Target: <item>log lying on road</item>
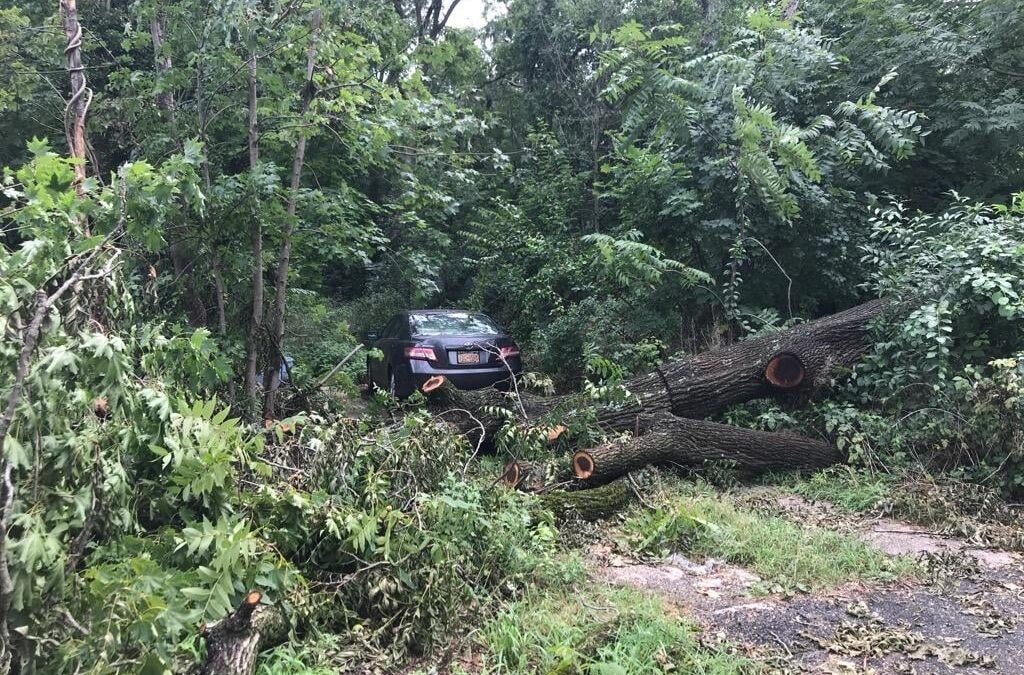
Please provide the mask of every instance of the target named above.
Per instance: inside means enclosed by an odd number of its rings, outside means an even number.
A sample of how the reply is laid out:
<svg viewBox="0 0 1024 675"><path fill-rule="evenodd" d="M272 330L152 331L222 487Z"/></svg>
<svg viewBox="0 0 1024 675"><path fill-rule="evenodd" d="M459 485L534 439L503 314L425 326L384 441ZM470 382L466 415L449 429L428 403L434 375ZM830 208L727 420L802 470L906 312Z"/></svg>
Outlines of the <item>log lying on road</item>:
<svg viewBox="0 0 1024 675"><path fill-rule="evenodd" d="M821 468L843 461L843 454L829 443L786 432L764 432L663 414L646 421L649 429L644 435L575 453L572 460L573 474L588 486L605 484L639 468L653 464L697 467L708 461L733 461L738 469L748 472L762 472L770 470Z"/></svg>
<svg viewBox="0 0 1024 675"><path fill-rule="evenodd" d="M250 675L255 671L256 657L261 651L286 640L288 631L287 622L277 607L261 604L261 593L253 591L247 594L237 609L223 619L200 628L200 634L206 638L207 656L199 670L199 675Z"/></svg>
<svg viewBox="0 0 1024 675"><path fill-rule="evenodd" d="M883 311L884 301L875 300L833 315L719 349L670 361L653 372L629 379L623 384L636 398L631 404L598 409L598 421L609 431L636 431L639 416L649 413L669 412L677 416L699 419L718 413L732 405L760 398L792 396L810 392L824 384L837 369L851 367L866 349L869 324ZM522 394L518 402L495 390L461 392L448 384L436 388L428 394L428 406L465 432L482 432L488 437L499 429L506 418L488 412L489 408L501 407L535 422L545 416L553 425L585 405L586 401L579 394L551 397Z"/></svg>

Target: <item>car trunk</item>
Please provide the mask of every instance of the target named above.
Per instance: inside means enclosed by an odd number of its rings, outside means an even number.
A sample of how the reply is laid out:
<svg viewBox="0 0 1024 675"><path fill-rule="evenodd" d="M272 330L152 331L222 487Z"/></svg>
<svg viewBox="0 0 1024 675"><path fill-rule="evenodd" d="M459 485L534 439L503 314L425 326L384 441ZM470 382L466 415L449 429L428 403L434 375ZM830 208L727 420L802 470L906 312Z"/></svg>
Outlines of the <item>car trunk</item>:
<svg viewBox="0 0 1024 675"><path fill-rule="evenodd" d="M424 338L414 337L418 344L432 347L437 358L436 366L446 368L459 369L492 368L500 365L501 361L498 354L498 349L511 341L506 338L502 339L495 336L437 336Z"/></svg>

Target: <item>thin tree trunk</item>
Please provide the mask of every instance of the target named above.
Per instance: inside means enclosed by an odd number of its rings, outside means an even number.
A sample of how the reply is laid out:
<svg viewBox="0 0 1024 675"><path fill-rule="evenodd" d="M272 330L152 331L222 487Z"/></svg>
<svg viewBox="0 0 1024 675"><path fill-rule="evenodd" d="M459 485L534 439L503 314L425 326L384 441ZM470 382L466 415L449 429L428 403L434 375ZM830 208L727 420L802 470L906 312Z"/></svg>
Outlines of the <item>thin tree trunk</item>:
<svg viewBox="0 0 1024 675"><path fill-rule="evenodd" d="M207 122L206 107L204 100L203 73L201 67L196 74L196 87L198 134L204 146L204 156L201 166L201 175L205 192L208 196L212 190L212 179L210 167L209 148L209 141L206 131ZM212 238L211 245L211 271L214 283L215 306L218 334L223 337L227 335L227 323L225 302L226 291L223 279L222 264L216 238ZM233 376L229 382L229 398L232 402L235 397L235 380ZM205 225L206 219L205 211L202 217Z"/></svg>
<svg viewBox="0 0 1024 675"><path fill-rule="evenodd" d="M201 326L208 324L207 308L197 287L196 278L196 252L193 246L189 246L189 234L186 220L176 237L168 244L168 255L171 260L176 280L181 282L182 293L190 325ZM172 56L163 53L164 36L166 28L164 15L159 3L155 3L153 16L150 23L151 42L154 53L154 65L158 82L165 84L173 65ZM171 135L178 149L182 148L181 138L178 132L175 97L171 90L157 92L154 97L157 106L164 114L171 129ZM202 169L205 181L204 186L209 194L208 169L204 161Z"/></svg>
<svg viewBox="0 0 1024 675"><path fill-rule="evenodd" d="M85 164L87 152L85 133L86 115L93 92L87 87L82 58L82 29L78 19L77 0L61 0L60 5L67 45L64 51L70 82L71 96L65 109L65 130L70 156L78 160L74 167L76 192L81 196L84 188L83 183L86 177L86 168Z"/></svg>
<svg viewBox="0 0 1024 675"><path fill-rule="evenodd" d="M703 15L703 26L700 44L704 52L710 51L717 45L721 16L723 8L723 0L697 0Z"/></svg>
<svg viewBox="0 0 1024 675"><path fill-rule="evenodd" d="M150 23L151 39L154 52L155 67L159 80L163 80L172 69L172 60L169 54L163 54L163 39L165 31L165 17L159 3L155 3L153 16ZM175 115L175 99L172 91L167 90L157 93L156 100L158 107L169 114L173 126Z"/></svg>
<svg viewBox="0 0 1024 675"><path fill-rule="evenodd" d="M214 251L212 262L212 273L214 281L215 299L218 335L225 336L227 333L227 324L225 304L225 290L221 270L221 264L219 256Z"/></svg>
<svg viewBox="0 0 1024 675"><path fill-rule="evenodd" d="M321 15L319 10L314 10L312 16L304 84L301 96L300 115L303 119L294 155L286 219L282 234L282 240L275 280L275 299L272 316L272 338L274 349L264 376L265 395L264 400L264 419L274 419L276 412L276 394L280 384L280 372L283 359L287 283L297 202L305 156L309 124L306 118L315 92L313 80L317 50L316 45L317 35L320 28Z"/></svg>
<svg viewBox="0 0 1024 675"><path fill-rule="evenodd" d="M246 348L245 395L251 400L256 400L260 333L263 323L263 306L264 300L262 228L257 209L254 208L251 235L251 248L253 260L252 283L252 301ZM259 159L258 140L257 93L257 55L254 47L248 59L248 143L250 170L255 174Z"/></svg>

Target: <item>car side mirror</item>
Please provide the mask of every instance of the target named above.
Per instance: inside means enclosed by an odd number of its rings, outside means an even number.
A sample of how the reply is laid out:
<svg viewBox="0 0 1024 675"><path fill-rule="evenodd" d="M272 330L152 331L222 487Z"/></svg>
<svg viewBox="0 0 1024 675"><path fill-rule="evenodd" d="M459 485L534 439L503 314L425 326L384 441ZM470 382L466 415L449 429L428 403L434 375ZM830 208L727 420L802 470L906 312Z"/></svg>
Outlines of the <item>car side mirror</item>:
<svg viewBox="0 0 1024 675"><path fill-rule="evenodd" d="M380 336L378 331L370 331L366 333L366 343L372 343L378 341Z"/></svg>

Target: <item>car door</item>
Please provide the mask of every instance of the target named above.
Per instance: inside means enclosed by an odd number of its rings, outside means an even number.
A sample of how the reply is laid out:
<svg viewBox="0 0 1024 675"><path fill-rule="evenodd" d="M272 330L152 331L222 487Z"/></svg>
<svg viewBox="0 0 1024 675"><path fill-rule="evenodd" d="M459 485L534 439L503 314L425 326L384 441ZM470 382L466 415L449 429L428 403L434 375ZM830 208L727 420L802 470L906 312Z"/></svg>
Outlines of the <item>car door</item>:
<svg viewBox="0 0 1024 675"><path fill-rule="evenodd" d="M385 355L384 364L382 371L381 381L385 386L388 382L388 369L397 372L406 365L404 349L408 342L409 338L408 316L404 314L398 314L390 321L386 329L386 337L381 348Z"/></svg>
<svg viewBox="0 0 1024 675"><path fill-rule="evenodd" d="M393 358L392 347L396 330L400 320L400 316L394 316L388 323L373 346L384 354L380 359L371 359L370 370L372 384L382 388L387 388L387 376L388 368Z"/></svg>

